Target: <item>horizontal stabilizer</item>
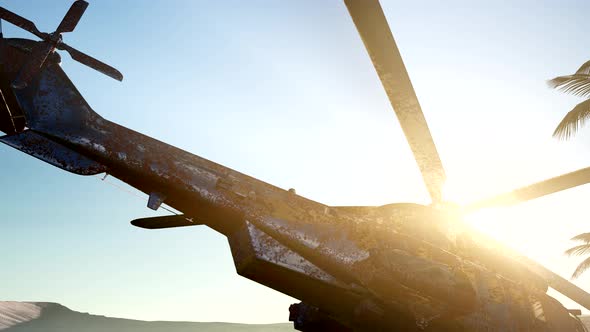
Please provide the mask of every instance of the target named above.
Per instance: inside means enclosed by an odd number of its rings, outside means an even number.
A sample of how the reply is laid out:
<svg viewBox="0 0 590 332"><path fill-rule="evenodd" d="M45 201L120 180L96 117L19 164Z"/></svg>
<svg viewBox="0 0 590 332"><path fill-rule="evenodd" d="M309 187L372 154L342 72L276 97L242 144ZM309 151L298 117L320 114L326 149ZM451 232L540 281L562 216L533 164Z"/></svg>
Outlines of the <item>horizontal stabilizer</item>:
<svg viewBox="0 0 590 332"><path fill-rule="evenodd" d="M202 225L202 223L196 222L189 218L184 215L172 215L170 216L165 216L144 218L136 219L130 222L131 224L137 227L148 229L158 229L180 227Z"/></svg>
<svg viewBox="0 0 590 332"><path fill-rule="evenodd" d="M64 170L80 175L93 175L106 172L107 167L76 152L61 144L31 130L27 130L22 133L0 137L0 142L4 143L16 149Z"/></svg>

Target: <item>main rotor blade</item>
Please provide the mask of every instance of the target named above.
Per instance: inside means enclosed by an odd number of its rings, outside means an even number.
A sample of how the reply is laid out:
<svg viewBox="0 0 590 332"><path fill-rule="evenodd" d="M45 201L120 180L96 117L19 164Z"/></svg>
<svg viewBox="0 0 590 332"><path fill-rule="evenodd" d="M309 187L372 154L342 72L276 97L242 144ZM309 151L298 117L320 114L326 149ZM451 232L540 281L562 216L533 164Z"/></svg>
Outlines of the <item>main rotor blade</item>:
<svg viewBox="0 0 590 332"><path fill-rule="evenodd" d="M121 72L114 68L98 60L79 51L64 43L59 43L57 46L58 49L67 51L73 59L104 74L115 79L119 81L123 81L123 76Z"/></svg>
<svg viewBox="0 0 590 332"><path fill-rule="evenodd" d="M350 14L362 39L398 119L420 170L424 181L433 202L442 202L442 187L446 179L445 172L427 124L403 61L378 0L344 0Z"/></svg>
<svg viewBox="0 0 590 332"><path fill-rule="evenodd" d="M73 32L75 28L85 11L88 6L88 2L81 0L79 0L74 2L62 20L55 33Z"/></svg>
<svg viewBox="0 0 590 332"><path fill-rule="evenodd" d="M545 279L550 287L587 309L590 310L590 294L576 285L547 268L531 259L525 256L519 256L517 259L524 264L533 272Z"/></svg>
<svg viewBox="0 0 590 332"><path fill-rule="evenodd" d="M40 32L37 28L34 23L0 6L0 18L12 24L32 33L33 34L42 39L46 39L48 36L46 33Z"/></svg>
<svg viewBox="0 0 590 332"><path fill-rule="evenodd" d="M590 167L579 170L542 181L523 187L470 204L465 207L465 212L472 212L484 208L512 205L530 200L561 191L585 184L590 183Z"/></svg>
<svg viewBox="0 0 590 332"><path fill-rule="evenodd" d="M526 266L529 270L544 279L550 287L579 304L585 308L590 310L590 294L577 286L571 282L555 273L534 260L527 257L512 249L492 238L480 232L471 229L470 232L473 236L473 240L483 245L490 244L498 254L515 260Z"/></svg>
<svg viewBox="0 0 590 332"><path fill-rule="evenodd" d="M31 52L26 61L21 68L17 77L12 84L13 88L20 89L25 88L30 82L35 75L39 73L45 61L50 54L54 51L54 47L51 43L45 42L39 42L34 47Z"/></svg>

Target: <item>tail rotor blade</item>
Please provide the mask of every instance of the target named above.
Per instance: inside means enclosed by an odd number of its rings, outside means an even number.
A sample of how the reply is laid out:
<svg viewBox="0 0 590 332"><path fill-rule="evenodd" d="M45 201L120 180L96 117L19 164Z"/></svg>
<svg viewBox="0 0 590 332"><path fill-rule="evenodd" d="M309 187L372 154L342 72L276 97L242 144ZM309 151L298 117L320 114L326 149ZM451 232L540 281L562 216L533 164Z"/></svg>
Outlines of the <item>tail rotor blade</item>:
<svg viewBox="0 0 590 332"><path fill-rule="evenodd" d="M378 0L344 0L349 12L369 54L375 68L398 119L418 165L427 188L434 203L442 201L442 188L446 179L446 175L428 126L406 69L382 9Z"/></svg>
<svg viewBox="0 0 590 332"><path fill-rule="evenodd" d="M123 76L121 72L114 68L100 61L77 50L64 43L59 43L57 47L58 49L67 51L73 59L108 76L119 81L123 81Z"/></svg>
<svg viewBox="0 0 590 332"><path fill-rule="evenodd" d="M28 59L29 59L21 68L19 73L16 79L12 84L13 88L20 89L25 88L30 82L34 76L40 72L43 65L48 56L54 51L54 47L51 43L43 42L39 42L33 49Z"/></svg>
<svg viewBox="0 0 590 332"><path fill-rule="evenodd" d="M61 33L70 32L74 31L74 30L85 11L89 4L87 1L79 0L74 2L62 20L55 33Z"/></svg>
<svg viewBox="0 0 590 332"><path fill-rule="evenodd" d="M120 81L123 81L123 75L116 69L67 45L61 41L61 33L72 32L76 27L87 8L89 3L83 0L78 0L73 3L61 22L56 31L52 34L43 33L38 30L34 23L12 12L0 7L0 20L5 20L17 26L34 34L44 41L35 46L31 52L29 59L22 67L17 78L11 85L15 88L24 88L41 69L47 57L56 49L67 51L73 59L106 75Z"/></svg>
<svg viewBox="0 0 590 332"><path fill-rule="evenodd" d="M0 7L0 18L33 34L42 39L45 39L49 36L45 33L43 33L38 30L34 23L12 12Z"/></svg>

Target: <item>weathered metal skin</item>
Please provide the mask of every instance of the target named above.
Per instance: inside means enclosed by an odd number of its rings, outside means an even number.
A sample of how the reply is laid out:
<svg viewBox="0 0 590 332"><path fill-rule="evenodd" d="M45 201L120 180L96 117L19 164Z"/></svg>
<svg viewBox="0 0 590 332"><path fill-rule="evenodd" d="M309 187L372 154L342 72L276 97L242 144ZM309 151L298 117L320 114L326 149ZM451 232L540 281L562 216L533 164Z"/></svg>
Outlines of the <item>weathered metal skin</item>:
<svg viewBox="0 0 590 332"><path fill-rule="evenodd" d="M107 168L103 165L80 154L31 130L29 130L16 134L0 138L0 141L14 148L44 161L54 166L79 175L93 175L106 172Z"/></svg>
<svg viewBox="0 0 590 332"><path fill-rule="evenodd" d="M457 219L433 208L412 204L399 204L380 207L329 207L268 184L106 120L92 110L59 66L59 58L53 57L47 61L39 76L24 89L13 91L26 118L26 129L21 133L13 133L0 139L5 143L63 169L79 174L107 172L147 194L158 193L166 203L194 219L197 224L205 224L228 236L237 270L239 274L303 301L331 320L352 330L457 331L583 331L581 325L556 301L546 295L547 283L517 262L496 255L486 246L475 243L471 234ZM8 38L0 50L7 79L13 78L34 41Z"/></svg>

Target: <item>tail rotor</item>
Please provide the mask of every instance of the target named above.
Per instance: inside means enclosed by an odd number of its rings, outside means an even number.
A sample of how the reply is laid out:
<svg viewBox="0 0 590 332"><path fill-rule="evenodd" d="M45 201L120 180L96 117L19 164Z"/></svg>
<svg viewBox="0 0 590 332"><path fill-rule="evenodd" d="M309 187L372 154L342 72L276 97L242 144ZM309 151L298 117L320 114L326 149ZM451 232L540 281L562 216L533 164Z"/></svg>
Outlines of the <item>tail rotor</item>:
<svg viewBox="0 0 590 332"><path fill-rule="evenodd" d="M40 71L48 56L57 50L63 50L68 52L73 59L106 75L119 81L123 81L123 75L116 69L64 43L63 44L62 33L73 32L89 4L83 0L77 0L72 5L64 17L56 30L52 33L45 33L38 30L34 23L18 15L0 7L0 21L4 20L13 24L33 34L42 39L31 52L29 58L21 68L16 78L11 84L13 88L20 89L27 87L30 82ZM1 37L1 25L0 27L0 39Z"/></svg>

